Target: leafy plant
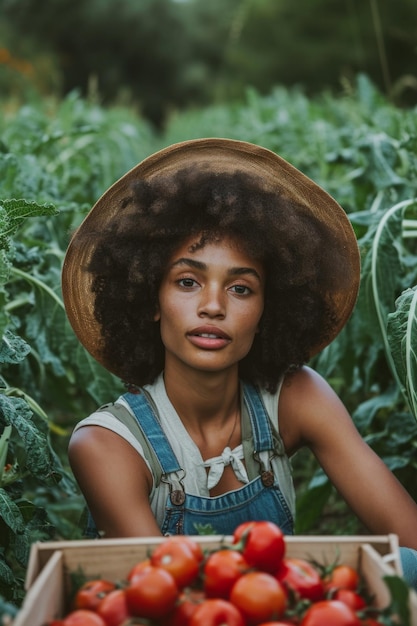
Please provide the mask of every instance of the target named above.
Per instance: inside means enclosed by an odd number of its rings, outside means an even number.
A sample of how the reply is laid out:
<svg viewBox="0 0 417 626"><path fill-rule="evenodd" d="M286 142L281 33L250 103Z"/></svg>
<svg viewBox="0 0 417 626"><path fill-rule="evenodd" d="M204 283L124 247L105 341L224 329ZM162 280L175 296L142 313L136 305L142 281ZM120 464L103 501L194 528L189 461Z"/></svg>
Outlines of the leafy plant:
<svg viewBox="0 0 417 626"><path fill-rule="evenodd" d="M86 353L75 338L66 319L60 291L61 267L70 236L99 196L115 180L144 157L170 142L206 136L225 136L256 142L281 154L335 196L347 212L356 232L362 258L362 284L356 309L344 330L311 364L327 378L350 411L361 433L416 499L417 442L415 356L415 318L417 274L417 245L413 236L417 191L417 121L414 111L395 109L364 76L358 76L354 85L347 84L339 99L324 93L309 99L301 88L289 89L278 87L265 97L249 89L243 102L172 114L165 131L157 136L137 114L123 107L106 109L73 93L59 102L33 102L8 113L0 122L0 352L1 381L0 398L0 528L1 532L0 591L5 603L18 605L23 594L23 580L30 544L37 539L79 537L78 521L84 505L67 464L66 447L73 424L100 405L113 400L122 390L121 385ZM360 527L307 450L299 452L292 460L298 497L297 531L323 534L356 532Z"/></svg>

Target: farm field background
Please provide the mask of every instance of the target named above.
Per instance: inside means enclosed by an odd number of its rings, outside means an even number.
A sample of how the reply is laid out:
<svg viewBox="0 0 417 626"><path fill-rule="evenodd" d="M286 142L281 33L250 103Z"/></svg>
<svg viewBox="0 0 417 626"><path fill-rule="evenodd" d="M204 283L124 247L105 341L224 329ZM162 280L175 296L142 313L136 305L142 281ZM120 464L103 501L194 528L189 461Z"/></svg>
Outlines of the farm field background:
<svg viewBox="0 0 417 626"><path fill-rule="evenodd" d="M0 616L20 605L30 545L35 540L80 538L83 503L67 464L66 447L73 425L100 404L113 400L123 389L120 382L104 371L79 345L66 320L60 289L60 272L65 251L73 231L106 188L141 159L166 145L187 139L211 136L234 138L258 143L280 154L330 192L348 212L360 245L362 258L362 286L356 310L339 338L310 363L328 379L352 414L361 433L417 500L417 408L416 314L417 298L417 108L399 109L389 102L365 75L358 75L337 97L324 91L310 98L301 89L278 87L265 96L250 88L240 101L172 114L163 131L157 131L133 109L121 106L103 107L96 98L83 98L74 91L61 100L47 99L16 105L12 99L3 102L0 123L0 368L0 539ZM300 452L293 460L298 497L297 532L316 534L355 534L363 531L309 454Z"/></svg>

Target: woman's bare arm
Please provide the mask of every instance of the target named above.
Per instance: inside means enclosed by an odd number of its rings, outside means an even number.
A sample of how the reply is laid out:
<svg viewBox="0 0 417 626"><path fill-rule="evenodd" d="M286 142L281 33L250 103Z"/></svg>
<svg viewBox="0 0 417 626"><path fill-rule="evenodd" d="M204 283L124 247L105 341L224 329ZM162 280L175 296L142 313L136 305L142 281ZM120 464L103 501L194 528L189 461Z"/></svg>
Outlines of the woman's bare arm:
<svg viewBox="0 0 417 626"><path fill-rule="evenodd" d="M71 467L99 531L106 537L153 536L162 535L150 507L149 496L152 484L152 477L145 462L129 443L112 431L99 426L86 426L75 431L71 438L68 453Z"/></svg>
<svg viewBox="0 0 417 626"><path fill-rule="evenodd" d="M280 426L286 448L295 449L303 445L309 446L331 481L354 512L372 533L377 534L398 533L401 545L417 549L417 505L384 463L362 439L346 409L331 388L318 374L307 368L294 375L283 388L280 403Z"/></svg>

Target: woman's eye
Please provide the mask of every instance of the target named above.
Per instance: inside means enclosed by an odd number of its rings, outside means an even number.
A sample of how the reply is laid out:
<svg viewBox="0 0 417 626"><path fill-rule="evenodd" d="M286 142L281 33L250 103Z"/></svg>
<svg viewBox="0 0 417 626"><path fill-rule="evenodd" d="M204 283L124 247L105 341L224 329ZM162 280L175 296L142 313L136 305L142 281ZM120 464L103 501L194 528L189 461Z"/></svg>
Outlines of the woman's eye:
<svg viewBox="0 0 417 626"><path fill-rule="evenodd" d="M195 286L197 284L195 280L191 278L183 278L179 280L178 279L178 284L182 287L187 288L191 288Z"/></svg>
<svg viewBox="0 0 417 626"><path fill-rule="evenodd" d="M238 295L247 295L251 293L251 292L250 288L244 285L235 285L230 288Z"/></svg>

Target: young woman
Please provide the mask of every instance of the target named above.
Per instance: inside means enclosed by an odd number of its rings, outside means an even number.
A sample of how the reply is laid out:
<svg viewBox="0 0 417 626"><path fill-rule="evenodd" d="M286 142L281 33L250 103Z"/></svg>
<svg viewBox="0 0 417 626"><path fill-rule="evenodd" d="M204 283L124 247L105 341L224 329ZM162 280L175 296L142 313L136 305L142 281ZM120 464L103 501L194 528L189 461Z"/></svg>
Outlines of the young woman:
<svg viewBox="0 0 417 626"><path fill-rule="evenodd" d="M360 437L348 413L328 384L305 363L335 338L349 318L357 298L360 270L358 247L350 223L340 206L322 189L274 153L251 144L223 139L201 139L171 146L146 159L111 187L93 208L72 239L63 267L63 293L69 319L80 341L96 359L125 382L130 390L112 405L106 405L78 424L71 438L68 457L99 533L107 537L142 536L179 533L196 534L207 527L217 534L231 534L240 521L269 518L290 535L293 531L295 502L289 457L304 445L311 448L327 475L358 517L375 534L397 533L402 546L417 549L417 505L388 469Z"/></svg>

